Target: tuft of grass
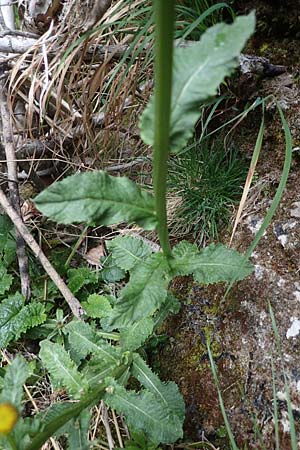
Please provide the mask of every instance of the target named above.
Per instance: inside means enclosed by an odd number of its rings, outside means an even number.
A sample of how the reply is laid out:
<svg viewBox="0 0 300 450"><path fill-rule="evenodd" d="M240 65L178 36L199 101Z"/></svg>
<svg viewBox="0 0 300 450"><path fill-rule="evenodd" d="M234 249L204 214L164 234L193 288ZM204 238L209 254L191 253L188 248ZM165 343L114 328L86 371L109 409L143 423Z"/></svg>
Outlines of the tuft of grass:
<svg viewBox="0 0 300 450"><path fill-rule="evenodd" d="M242 191L241 187L247 176L247 165L236 149L232 147L225 151L222 139L218 139L211 144L207 140L202 143L196 142L188 149L171 160L169 168L169 187L170 191L169 206L169 222L172 234L179 236L192 233L194 238L199 244L204 244L208 240L217 240L220 229L228 226L233 213L233 207L240 199Z"/></svg>

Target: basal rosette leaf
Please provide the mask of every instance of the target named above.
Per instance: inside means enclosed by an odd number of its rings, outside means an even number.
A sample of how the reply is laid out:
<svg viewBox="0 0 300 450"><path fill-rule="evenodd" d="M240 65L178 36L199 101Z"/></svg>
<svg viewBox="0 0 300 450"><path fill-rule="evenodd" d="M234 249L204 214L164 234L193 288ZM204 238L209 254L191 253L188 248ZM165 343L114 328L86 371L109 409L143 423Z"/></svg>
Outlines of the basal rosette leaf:
<svg viewBox="0 0 300 450"><path fill-rule="evenodd" d="M163 254L159 253L150 256L141 264L134 269L131 275L130 280L122 290L120 295L107 321L108 329L122 328L127 327L144 318L153 314L165 300L167 295L167 289L170 279L169 268L166 259Z"/></svg>
<svg viewBox="0 0 300 450"><path fill-rule="evenodd" d="M196 281L203 284L209 284L219 282L229 282L233 280L241 280L250 275L253 270L253 265L241 254L234 250L221 245L212 244L203 249L199 250L196 245L182 240L173 250L173 259L169 260L174 275L188 275L193 274Z"/></svg>
<svg viewBox="0 0 300 450"><path fill-rule="evenodd" d="M171 382L163 383L159 378L150 368L145 362L140 355L136 353L133 357L132 372L133 376L137 378L141 384L156 396L160 399L160 400L171 413L177 415L179 419L183 422L185 415L185 407L183 399L175 382Z"/></svg>
<svg viewBox="0 0 300 450"><path fill-rule="evenodd" d="M61 345L45 340L40 343L40 351L39 355L44 365L50 374L53 384L59 387L65 387L68 393L72 395L75 398L80 398L83 393L88 390L88 383L79 372L74 361L72 361L68 353Z"/></svg>
<svg viewBox="0 0 300 450"><path fill-rule="evenodd" d="M184 48L177 47L174 52L173 77L171 113L170 151L176 152L182 149L194 133L194 127L200 115L199 106L210 97L216 95L218 87L225 77L231 74L233 70L238 64L238 57L248 39L254 31L255 23L255 15L251 14L237 18L232 25L222 23L209 28L203 35L200 41ZM142 115L140 123L141 137L146 144L154 146L154 98L152 98Z"/></svg>
<svg viewBox="0 0 300 450"><path fill-rule="evenodd" d="M183 433L182 428L182 422L176 414L172 415L162 402L151 392L147 390L143 390L138 393L127 390L113 380L111 380L107 389L107 392L104 399L107 404L119 412L124 414L127 422L133 429L142 431L150 440L156 443L171 443L182 437Z"/></svg>
<svg viewBox="0 0 300 450"><path fill-rule="evenodd" d="M95 172L76 174L66 178L60 182L56 182L39 194L35 199L36 206L43 214L60 223L74 223L83 222L108 225L124 222L130 223L134 222L146 229L150 230L155 228L156 224L156 219L153 196L147 192L143 191L134 183L126 177L113 177L102 171L95 171Z"/></svg>
<svg viewBox="0 0 300 450"><path fill-rule="evenodd" d="M137 349L142 346L152 333L154 328L154 321L150 318L145 318L136 322L129 327L122 328L120 332L120 343L123 349L127 351L133 351Z"/></svg>
<svg viewBox="0 0 300 450"><path fill-rule="evenodd" d="M23 296L20 294L15 294L2 301L0 304L0 347L6 347L8 343L19 338L22 333L35 326L42 324L46 319L45 309L43 304L33 302L26 305Z"/></svg>
<svg viewBox="0 0 300 450"><path fill-rule="evenodd" d="M111 364L117 364L119 360L118 357L118 349L110 345L106 342L98 337L96 333L93 329L89 324L82 321L74 320L65 327L65 329L69 336L69 341L71 346L81 358L85 358L87 355L92 354L96 355L106 361L110 361Z"/></svg>
<svg viewBox="0 0 300 450"><path fill-rule="evenodd" d="M91 446L88 440L88 435L89 425L91 414L89 410L84 410L78 417L73 419L67 424L66 429L67 434L68 438L68 450L90 450Z"/></svg>

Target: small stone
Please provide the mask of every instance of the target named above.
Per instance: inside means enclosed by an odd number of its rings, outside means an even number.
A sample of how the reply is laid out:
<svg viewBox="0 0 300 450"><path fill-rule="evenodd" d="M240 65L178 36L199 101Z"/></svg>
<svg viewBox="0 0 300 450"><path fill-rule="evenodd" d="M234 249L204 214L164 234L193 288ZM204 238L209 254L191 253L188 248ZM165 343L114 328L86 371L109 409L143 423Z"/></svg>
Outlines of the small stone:
<svg viewBox="0 0 300 450"><path fill-rule="evenodd" d="M291 320L293 321L291 326L288 330L286 334L287 339L291 338L289 337L294 337L298 335L300 331L300 320L299 320L296 318L292 318Z"/></svg>
<svg viewBox="0 0 300 450"><path fill-rule="evenodd" d="M293 205L293 209L291 209L290 213L292 217L300 218L300 202L295 202Z"/></svg>

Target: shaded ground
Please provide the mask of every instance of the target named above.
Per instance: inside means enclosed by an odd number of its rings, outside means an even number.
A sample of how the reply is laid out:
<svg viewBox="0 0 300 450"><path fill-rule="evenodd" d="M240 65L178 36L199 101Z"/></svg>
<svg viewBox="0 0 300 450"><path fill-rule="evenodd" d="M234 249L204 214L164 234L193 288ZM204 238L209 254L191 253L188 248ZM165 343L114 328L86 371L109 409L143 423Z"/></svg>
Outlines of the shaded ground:
<svg viewBox="0 0 300 450"><path fill-rule="evenodd" d="M258 49L274 63L287 65L288 73L271 79L241 80L237 90L241 90L243 96L251 100L271 94L275 94L284 110L293 136L293 158L290 176L279 208L276 215L252 256L255 269L253 275L233 288L223 301L224 290L223 286L200 287L187 278L177 279L174 285L174 291L182 300L182 309L179 315L169 320L167 327L169 342L161 352L161 372L166 379L173 379L179 384L187 404L186 433L189 439L199 440L203 433L221 448L229 448L220 437L224 432L223 421L218 404L218 398L207 355L206 340L210 339L214 357L217 366L224 403L239 448L261 449L262 443L270 450L275 448L273 391L272 382L272 359L274 363L276 399L278 403L280 423L280 450L291 449L286 398L284 387L283 366L289 383L294 417L298 420L300 413L300 370L299 366L300 348L300 187L300 115L298 71L298 59L300 31L296 32L296 22L299 28L300 5L296 2L243 2L242 9L258 7L258 32L248 50L257 54ZM238 251L246 250L260 226L278 185L284 161L285 147L282 126L274 103L268 102L264 143L257 169L257 186L253 188L233 245ZM251 157L260 120L257 110L240 127L236 138L244 153ZM279 356L269 312L269 302L272 306L277 324L283 356ZM281 9L283 4L289 3L289 9ZM299 8L297 21L295 19L295 8ZM223 242L227 243L230 237L224 236ZM267 26L262 28L262 20Z"/></svg>

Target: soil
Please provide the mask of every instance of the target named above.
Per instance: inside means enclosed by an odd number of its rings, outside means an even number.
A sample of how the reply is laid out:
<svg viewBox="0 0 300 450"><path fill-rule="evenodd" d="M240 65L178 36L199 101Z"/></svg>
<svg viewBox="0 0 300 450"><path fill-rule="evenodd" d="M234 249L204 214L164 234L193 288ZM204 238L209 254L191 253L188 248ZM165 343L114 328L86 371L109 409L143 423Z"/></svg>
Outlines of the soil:
<svg viewBox="0 0 300 450"><path fill-rule="evenodd" d="M224 422L219 405L219 400L208 357L207 344L209 340L218 375L223 400L229 421L239 448L275 450L274 413L274 400L277 404L279 417L280 450L291 450L290 432L285 381L289 389L293 414L297 425L300 414L300 293L300 109L299 71L300 7L299 1L277 1L235 2L235 9L242 13L254 8L257 12L257 32L248 46L247 52L269 58L271 63L287 65L287 73L275 77L236 81L236 92L249 101L271 94L275 95L285 114L293 139L293 158L289 178L279 207L272 221L251 257L255 269L252 275L232 288L226 298L223 284L206 287L197 285L189 278L179 278L174 281L173 291L182 301L181 313L169 319L165 331L169 338L160 355L160 372L167 379L172 379L178 383L185 398L187 415L185 426L186 440L200 441L204 436L221 449L230 448L224 436ZM285 157L285 140L281 121L274 100L270 99L266 105L264 142L256 172L257 182L250 192L250 196L232 246L242 252L248 248L261 224L274 196L280 180ZM251 158L261 119L260 113L256 109L239 127L235 138L243 153ZM277 324L278 342L276 340L269 307L270 304ZM229 236L223 232L223 243L229 244ZM300 429L296 425L297 441L300 442Z"/></svg>

